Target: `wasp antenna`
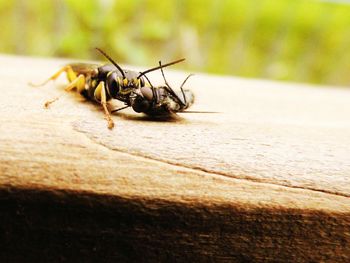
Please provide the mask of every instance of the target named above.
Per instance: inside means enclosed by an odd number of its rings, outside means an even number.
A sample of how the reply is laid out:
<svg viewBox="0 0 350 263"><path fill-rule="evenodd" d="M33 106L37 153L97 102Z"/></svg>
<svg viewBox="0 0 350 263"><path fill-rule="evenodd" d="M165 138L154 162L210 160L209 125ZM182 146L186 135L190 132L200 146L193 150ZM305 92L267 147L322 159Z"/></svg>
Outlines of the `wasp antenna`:
<svg viewBox="0 0 350 263"><path fill-rule="evenodd" d="M180 114L183 113L191 113L206 114L219 114L223 112L206 111L190 111L186 110L184 111L176 112Z"/></svg>
<svg viewBox="0 0 350 263"><path fill-rule="evenodd" d="M116 109L111 111L111 113L117 112L127 108L131 106L127 105L126 106L119 108Z"/></svg>
<svg viewBox="0 0 350 263"><path fill-rule="evenodd" d="M178 102L179 103L183 105L184 107L186 104L186 100L184 95L184 97L185 101L183 102L174 91L170 86L167 81L164 74L163 68L160 60L159 63L162 75L165 82L166 86L170 92Z"/></svg>
<svg viewBox="0 0 350 263"><path fill-rule="evenodd" d="M108 55L102 50L100 48L96 48L96 50L97 50L109 60L120 72L122 75L124 79L125 77L125 75L123 69Z"/></svg>
<svg viewBox="0 0 350 263"><path fill-rule="evenodd" d="M183 87L186 82L190 77L194 75L195 74L192 74L188 75L181 85L180 88L181 91L183 96L184 101L185 105L187 103L185 93L183 89Z"/></svg>
<svg viewBox="0 0 350 263"><path fill-rule="evenodd" d="M171 88L166 79L165 76L161 62L160 60L159 63L159 64L162 75L166 85L166 87L167 85L169 89L170 88L171 90Z"/></svg>
<svg viewBox="0 0 350 263"><path fill-rule="evenodd" d="M148 77L146 75L144 76L152 88L154 88L154 87Z"/></svg>
<svg viewBox="0 0 350 263"><path fill-rule="evenodd" d="M149 69L140 73L138 77L137 77L138 79L144 75L150 72L163 68L179 63L184 61L186 59L184 58L182 59L181 59L165 64Z"/></svg>
<svg viewBox="0 0 350 263"><path fill-rule="evenodd" d="M155 98L155 101L158 101L158 96L156 92L154 87L149 79L145 74L144 76L150 85L151 87L153 98Z"/></svg>
<svg viewBox="0 0 350 263"><path fill-rule="evenodd" d="M190 77L194 76L194 74L189 74L191 75L188 75L181 85L180 88L182 90L184 85Z"/></svg>

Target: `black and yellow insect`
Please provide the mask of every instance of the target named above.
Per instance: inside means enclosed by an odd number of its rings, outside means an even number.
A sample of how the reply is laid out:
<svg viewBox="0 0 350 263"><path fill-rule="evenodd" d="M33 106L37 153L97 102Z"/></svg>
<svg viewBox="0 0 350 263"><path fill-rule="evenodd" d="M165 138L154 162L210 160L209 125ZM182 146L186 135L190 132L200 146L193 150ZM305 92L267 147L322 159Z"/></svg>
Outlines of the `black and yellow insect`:
<svg viewBox="0 0 350 263"><path fill-rule="evenodd" d="M153 103L153 107L157 103L162 103L163 100L159 100L160 97L169 96L166 94L160 95L162 89L153 87L145 74L180 62L185 59L182 59L152 68L142 72L124 70L104 52L100 49L96 49L105 56L112 64L102 65L83 63L75 63L66 65L41 84L32 86L41 86L52 80L57 79L62 73L66 73L69 83L65 88L65 91L75 90L89 100L100 103L104 110L105 116L108 122L108 128L113 128L114 124L107 106L107 102L111 99L116 99L126 103L125 107L113 111L114 112L131 106L139 112L144 112L146 107L142 107L137 94L144 92ZM45 105L47 107L52 103L58 99L56 99L46 102ZM146 91L141 89L147 87ZM152 96L148 92L150 89ZM150 115L153 111L149 111Z"/></svg>

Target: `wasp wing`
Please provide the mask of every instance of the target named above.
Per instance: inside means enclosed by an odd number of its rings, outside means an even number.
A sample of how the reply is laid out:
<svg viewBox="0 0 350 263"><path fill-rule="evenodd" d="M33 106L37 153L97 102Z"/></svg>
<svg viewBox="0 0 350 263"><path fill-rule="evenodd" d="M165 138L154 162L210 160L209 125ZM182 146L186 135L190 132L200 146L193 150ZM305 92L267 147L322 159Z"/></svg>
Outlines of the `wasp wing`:
<svg viewBox="0 0 350 263"><path fill-rule="evenodd" d="M69 64L75 73L77 73L77 75L81 74L86 75L90 75L96 72L98 67L102 66L97 64L83 63L71 63L73 64Z"/></svg>
<svg viewBox="0 0 350 263"><path fill-rule="evenodd" d="M217 114L222 112L207 111L190 111L184 110L186 111L180 111L176 113L197 113L212 114L214 113Z"/></svg>

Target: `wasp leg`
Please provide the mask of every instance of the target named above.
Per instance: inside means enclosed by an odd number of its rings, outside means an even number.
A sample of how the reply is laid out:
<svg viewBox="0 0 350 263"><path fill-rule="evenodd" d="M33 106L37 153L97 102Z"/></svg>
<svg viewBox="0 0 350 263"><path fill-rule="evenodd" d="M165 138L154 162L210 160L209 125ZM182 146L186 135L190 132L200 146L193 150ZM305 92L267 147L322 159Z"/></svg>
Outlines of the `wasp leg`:
<svg viewBox="0 0 350 263"><path fill-rule="evenodd" d="M55 97L54 99L47 101L44 103L44 108L49 108L50 105L59 99L59 97Z"/></svg>
<svg viewBox="0 0 350 263"><path fill-rule="evenodd" d="M103 107L105 115L105 117L107 120L108 124L108 128L111 129L114 127L114 123L112 119L109 111L107 107L107 99L105 87L105 83L102 81L101 81L96 88L95 91L94 95L96 99L100 101Z"/></svg>
<svg viewBox="0 0 350 263"><path fill-rule="evenodd" d="M183 93L183 98L184 96L185 101L183 102L170 86L165 77L161 62L160 60L159 63L162 75L165 82L165 86L168 91L169 92L174 96L178 103L183 105L184 107L186 104L186 100L185 95L183 91L181 85L181 89Z"/></svg>
<svg viewBox="0 0 350 263"><path fill-rule="evenodd" d="M80 93L85 87L85 77L84 75L80 75L77 77L70 83L65 87L65 91L68 91L66 92L73 90L75 87ZM46 102L45 101L44 107L47 108L53 103L59 99L60 97L60 96L53 99Z"/></svg>
<svg viewBox="0 0 350 263"><path fill-rule="evenodd" d="M187 102L185 94L183 88L184 85L189 78L195 74L191 74L189 75L188 75L181 85L180 87L183 97L185 106L186 104L187 106Z"/></svg>
<svg viewBox="0 0 350 263"><path fill-rule="evenodd" d="M84 88L85 90L85 85L86 81L85 80L85 76L81 74L79 76L74 78L65 88L64 90L68 92L74 89L75 87L80 93Z"/></svg>
<svg viewBox="0 0 350 263"><path fill-rule="evenodd" d="M31 86L36 87L44 86L46 84L50 81L52 80L56 80L63 72L65 72L69 81L72 81L77 78L77 77L76 73L75 73L70 65L66 65L54 74L49 78L43 82L38 84L29 83Z"/></svg>

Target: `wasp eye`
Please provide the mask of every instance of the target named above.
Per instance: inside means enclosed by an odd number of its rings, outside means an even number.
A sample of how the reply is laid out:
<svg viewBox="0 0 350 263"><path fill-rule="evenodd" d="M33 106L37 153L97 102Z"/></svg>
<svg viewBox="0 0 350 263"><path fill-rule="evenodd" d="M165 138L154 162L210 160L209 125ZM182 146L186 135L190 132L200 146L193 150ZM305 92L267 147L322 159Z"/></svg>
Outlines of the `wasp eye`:
<svg viewBox="0 0 350 263"><path fill-rule="evenodd" d="M151 88L149 87L142 86L140 90L143 97L150 101L153 99L153 92Z"/></svg>

